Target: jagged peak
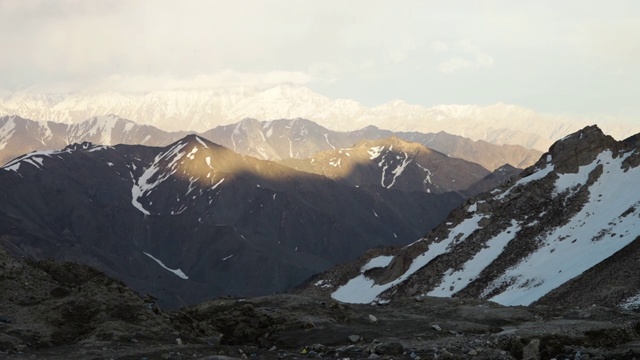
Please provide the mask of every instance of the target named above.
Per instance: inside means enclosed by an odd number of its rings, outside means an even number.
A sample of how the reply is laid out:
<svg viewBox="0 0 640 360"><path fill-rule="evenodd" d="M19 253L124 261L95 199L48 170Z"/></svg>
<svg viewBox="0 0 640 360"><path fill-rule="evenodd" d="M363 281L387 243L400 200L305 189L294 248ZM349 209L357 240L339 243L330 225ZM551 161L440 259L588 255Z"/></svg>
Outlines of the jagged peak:
<svg viewBox="0 0 640 360"><path fill-rule="evenodd" d="M105 115L95 116L91 118L86 120L86 121L90 122L99 121L103 121L114 122L123 121L129 123L135 123L134 121L127 119L125 119L115 114L107 114Z"/></svg>
<svg viewBox="0 0 640 360"><path fill-rule="evenodd" d="M390 137L374 140L364 140L356 144L356 147L362 147L383 146L394 147L393 150L409 152L425 151L432 152L434 151L419 143L411 142L406 141L396 136L392 136Z"/></svg>
<svg viewBox="0 0 640 360"><path fill-rule="evenodd" d="M80 150L87 150L102 149L107 148L106 146L102 145L98 145L91 142L85 141L84 142L78 143L74 143L66 146L63 150L71 150L75 151Z"/></svg>
<svg viewBox="0 0 640 360"><path fill-rule="evenodd" d="M178 144L183 145L193 145L197 146L200 145L206 148L215 147L220 146L203 137L196 134L189 134L167 147L171 148Z"/></svg>
<svg viewBox="0 0 640 360"><path fill-rule="evenodd" d="M517 168L510 164L507 163L497 168L494 172L498 172L511 171L517 169Z"/></svg>
<svg viewBox="0 0 640 360"><path fill-rule="evenodd" d="M578 171L579 167L591 163L602 152L606 150L620 150L621 146L621 142L617 142L613 137L607 135L596 125L590 125L563 138L557 141L550 147L549 152L542 156L541 161L553 164L556 172L561 173L574 173Z"/></svg>
<svg viewBox="0 0 640 360"><path fill-rule="evenodd" d="M380 130L380 128L374 125L369 125L364 127L359 130L355 130L360 132L371 131L376 131Z"/></svg>

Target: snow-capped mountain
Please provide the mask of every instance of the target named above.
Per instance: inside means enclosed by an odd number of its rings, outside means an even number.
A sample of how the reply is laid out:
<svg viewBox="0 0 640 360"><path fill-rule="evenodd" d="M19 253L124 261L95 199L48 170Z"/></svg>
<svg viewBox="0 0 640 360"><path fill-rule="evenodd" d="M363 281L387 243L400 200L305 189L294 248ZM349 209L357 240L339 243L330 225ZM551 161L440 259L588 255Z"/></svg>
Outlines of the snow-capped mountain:
<svg viewBox="0 0 640 360"><path fill-rule="evenodd" d="M356 187L379 187L404 191L424 191L430 193L442 193L452 191L463 191L489 174L487 170L478 164L450 157L416 143L410 143L397 138L393 137L379 140L364 140L351 147L319 153L310 158L302 160L288 160L283 163L296 169L326 176L337 181L342 181Z"/></svg>
<svg viewBox="0 0 640 360"><path fill-rule="evenodd" d="M34 121L15 116L8 116L0 117L0 165L18 156L29 152L36 151L60 149L74 143L87 142L103 145L128 144L140 144L152 146L163 146L184 137L187 133L183 132L170 133L148 125L138 125L132 121L123 119L114 115L108 115L91 118L76 124L67 124L48 121Z"/></svg>
<svg viewBox="0 0 640 360"><path fill-rule="evenodd" d="M420 143L450 156L478 163L491 170L507 163L523 168L533 164L540 155L540 152L513 145L498 146L482 141L474 141L445 133L425 134L415 132L407 133L395 133L370 126L354 132L338 132L327 129L309 120L300 119L260 122L254 119L244 119L236 124L219 126L199 135L242 154L268 160L280 160L290 158L306 158L312 156L318 152L347 147L366 139L379 139L393 136L397 136L408 141ZM184 137L188 132L167 132L149 125L140 125L113 115L95 117L76 124L66 124L53 122L28 120L15 116L0 117L0 165L29 151L58 149L73 143L86 141L101 145L132 144L141 144L155 146L163 146Z"/></svg>
<svg viewBox="0 0 640 360"><path fill-rule="evenodd" d="M306 118L335 131L352 131L371 125L394 131L416 131L424 133L444 132L497 144L513 144L544 151L557 139L586 125L594 120L575 120L565 117L539 114L529 109L513 105L499 104L487 106L463 105L444 105L428 108L399 101L393 101L370 109L355 101L347 99L330 99L306 88L287 85L280 85L267 89L234 88L213 90L181 90L144 93L121 93L39 94L24 92L6 94L0 100L0 115L18 115L24 118L47 121L53 120L68 123L77 123L89 118L111 113L132 120L140 124L152 125L167 131L205 131L219 125L231 124L248 117L262 120ZM616 138L623 138L640 131L640 125L612 123L602 127Z"/></svg>
<svg viewBox="0 0 640 360"><path fill-rule="evenodd" d="M276 163L241 155L196 135L189 135L167 146L117 145L113 147L88 143L70 145L61 150L36 151L16 158L0 169L0 238L12 252L40 259L49 257L92 265L130 284L137 292L157 294L165 305L176 306L222 295L245 296L280 292L337 263L353 259L370 247L406 244L437 224L464 199L458 194L411 194L381 189L373 193L336 182L321 176L296 171Z"/></svg>
<svg viewBox="0 0 640 360"><path fill-rule="evenodd" d="M508 163L516 167L525 168L535 163L541 152L516 145L494 145L482 140L474 141L466 138L445 133L394 132L370 126L355 131L341 132L330 130L312 121L304 119L284 119L269 121L258 121L254 119L244 119L236 124L219 126L203 133L202 136L240 153L268 160L301 159L309 158L320 152L352 147L356 143L366 140L376 140L393 137L420 144L453 158L458 158L477 163L488 169L493 170Z"/></svg>
<svg viewBox="0 0 640 360"><path fill-rule="evenodd" d="M525 170L515 182L468 200L462 207L452 212L449 218L425 237L403 248L392 251L373 251L355 263L325 273L309 288L330 293L335 300L356 303L385 302L404 296L470 297L490 300L505 305L528 305L534 303L569 304L573 306L588 306L592 305L640 307L640 283L637 270L638 247L640 243L640 193L635 190L640 182L640 136L635 136L618 142L595 126L587 127L556 142L537 164Z"/></svg>

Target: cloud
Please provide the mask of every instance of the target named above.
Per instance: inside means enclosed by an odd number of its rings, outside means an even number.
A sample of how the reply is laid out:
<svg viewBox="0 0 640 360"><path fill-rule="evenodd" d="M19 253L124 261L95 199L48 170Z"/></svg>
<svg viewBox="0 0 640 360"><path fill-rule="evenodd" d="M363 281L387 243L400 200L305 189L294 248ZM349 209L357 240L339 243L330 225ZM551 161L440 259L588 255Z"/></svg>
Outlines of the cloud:
<svg viewBox="0 0 640 360"><path fill-rule="evenodd" d="M441 40L436 40L431 44L431 48L434 53L445 53L449 51L449 47L446 42L445 42Z"/></svg>
<svg viewBox="0 0 640 360"><path fill-rule="evenodd" d="M401 63L405 61L410 57L411 53L417 49L417 45L409 41L404 41L404 42L390 51L388 51L385 57L384 62L387 64L397 64Z"/></svg>
<svg viewBox="0 0 640 360"><path fill-rule="evenodd" d="M185 78L179 78L168 76L137 75L138 76L113 75L91 80L90 82L61 82L46 84L40 84L27 89L33 92L47 93L58 92L66 93L75 92L92 92L111 91L134 92L144 92L180 89L184 90L197 89L211 89L237 87L266 88L281 84L306 85L314 81L315 77L305 72L297 71L273 71L262 73L241 72L233 70L227 70L210 74L202 74Z"/></svg>
<svg viewBox="0 0 640 360"><path fill-rule="evenodd" d="M453 53L453 56L447 60L442 62L438 65L438 71L445 73L451 73L463 70L475 68L489 68L493 66L494 60L492 56L488 53L471 44L468 40L463 40L448 44L443 41L439 40L432 43L432 50L436 53L446 54Z"/></svg>

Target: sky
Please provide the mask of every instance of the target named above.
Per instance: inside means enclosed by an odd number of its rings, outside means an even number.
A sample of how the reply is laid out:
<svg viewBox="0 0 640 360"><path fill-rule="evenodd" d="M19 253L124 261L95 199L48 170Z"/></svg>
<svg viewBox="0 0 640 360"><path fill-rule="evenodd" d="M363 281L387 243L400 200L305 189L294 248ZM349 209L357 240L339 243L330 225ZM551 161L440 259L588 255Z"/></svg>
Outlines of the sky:
<svg viewBox="0 0 640 360"><path fill-rule="evenodd" d="M640 118L640 0L527 1L511 0L384 1L368 0L274 0L270 1L168 0L0 0L0 88L7 91L66 92L132 91L137 92L172 89L190 89L247 86L264 88L283 83L305 86L330 98L350 98L372 107L396 99L425 106L444 104L491 104L500 102L525 106L540 112L562 114L601 114Z"/></svg>

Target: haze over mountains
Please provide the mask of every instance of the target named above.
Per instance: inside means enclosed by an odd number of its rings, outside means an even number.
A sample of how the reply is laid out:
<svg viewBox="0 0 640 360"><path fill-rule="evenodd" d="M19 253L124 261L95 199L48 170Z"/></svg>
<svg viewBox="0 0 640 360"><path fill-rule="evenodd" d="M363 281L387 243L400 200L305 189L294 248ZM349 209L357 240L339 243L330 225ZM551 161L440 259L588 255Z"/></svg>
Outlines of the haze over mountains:
<svg viewBox="0 0 640 360"><path fill-rule="evenodd" d="M139 125L152 125L167 131L189 130L202 132L219 125L235 123L245 118L254 118L260 120L306 118L335 131L354 131L370 125L393 131L416 131L426 133L436 133L442 131L476 140L483 140L496 144L513 144L544 151L556 140L593 122L599 122L605 131L620 140L640 131L640 127L636 125L613 123L601 123L602 119L576 120L565 117L538 114L531 110L513 105L499 104L487 106L463 105L445 105L428 108L399 101L393 101L370 109L350 99L329 99L306 88L287 85L280 85L268 89L232 88L213 90L180 90L143 93L122 93L40 94L25 92L5 94L0 101L0 115L17 115L28 119L77 123L96 116L111 114L136 121Z"/></svg>

